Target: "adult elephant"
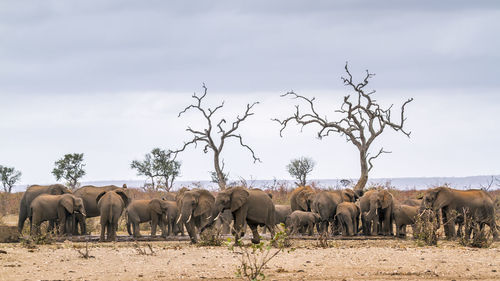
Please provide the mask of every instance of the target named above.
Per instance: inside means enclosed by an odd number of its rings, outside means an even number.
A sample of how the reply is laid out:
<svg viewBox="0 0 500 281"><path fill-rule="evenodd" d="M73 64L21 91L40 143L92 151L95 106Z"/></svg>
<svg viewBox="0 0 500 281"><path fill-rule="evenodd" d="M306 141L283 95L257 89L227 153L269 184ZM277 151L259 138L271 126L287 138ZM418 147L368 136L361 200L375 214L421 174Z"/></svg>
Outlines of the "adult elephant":
<svg viewBox="0 0 500 281"><path fill-rule="evenodd" d="M349 191L341 190L335 190L333 191L321 191L315 195L312 204L312 211L320 215L321 223L317 225L318 232L327 232L330 224L332 224L332 232L337 232L337 228L335 226L335 217L337 205L343 202L353 202L354 198Z"/></svg>
<svg viewBox="0 0 500 281"><path fill-rule="evenodd" d="M159 224L162 233L161 236L164 237L168 236L165 227L167 224L166 217L167 219L167 213L170 206L167 201L156 198L149 200L135 200L130 203L126 210L127 218L127 230L129 234L136 238L141 236L139 227L140 223L151 222L151 235L152 237L156 235L156 229ZM176 203L172 202L175 206L176 209Z"/></svg>
<svg viewBox="0 0 500 281"><path fill-rule="evenodd" d="M76 197L71 194L56 195L42 194L34 199L30 206L31 220L33 226L34 224L34 231L36 235L40 234L40 224L44 221L51 221L57 220L59 224L59 234L66 234L66 222L67 218L72 216L75 213L80 213L85 217L85 211L82 199Z"/></svg>
<svg viewBox="0 0 500 281"><path fill-rule="evenodd" d="M103 191L97 195L96 202L99 210L101 227L100 240L101 242L105 240L105 235L107 232L107 241L116 241L116 233L118 226L118 222L120 217L123 212L127 207L129 203L129 198L124 190L118 189L107 191Z"/></svg>
<svg viewBox="0 0 500 281"><path fill-rule="evenodd" d="M197 243L197 238L198 230L205 226L208 222L213 211L214 207L215 198L209 191L201 189L194 189L192 190L185 190L177 198L179 206L180 215L176 222L182 227L182 223L185 226L190 237L192 243Z"/></svg>
<svg viewBox="0 0 500 281"><path fill-rule="evenodd" d="M446 235L448 239L455 238L455 219L452 212L455 211L457 215L461 215L465 217L464 210L469 213L465 215L470 215L476 223L479 223L481 227L488 225L492 232L494 239L498 241L498 234L495 219L494 201L484 190L458 190L446 187L437 187L426 192L424 196L420 210L427 209L431 209L436 213L441 211Z"/></svg>
<svg viewBox="0 0 500 281"><path fill-rule="evenodd" d="M125 185L121 188L114 185L110 185L98 187L92 185L88 185L80 188L76 190L73 194L77 197L82 198L85 208L87 214L86 218L90 218L100 216L100 210L97 204L97 196L103 192L115 190L122 190L127 196L127 190ZM78 234L77 225L80 225L81 234L87 234L86 224L86 220L76 215L76 220L75 225L74 234ZM126 200L130 201L130 197Z"/></svg>
<svg viewBox="0 0 500 281"><path fill-rule="evenodd" d="M38 185L32 185L28 187L26 191L23 195L20 202L19 210L18 225L18 230L21 234L24 226L24 223L27 218L31 218L30 208L31 204L34 199L40 195L45 194L56 195L69 194L72 192L63 185L59 184L55 184L51 185L44 185L46 186ZM30 226L31 224L31 219L30 220Z"/></svg>
<svg viewBox="0 0 500 281"><path fill-rule="evenodd" d="M374 229L379 235L387 235L385 236L393 235L392 222L393 224L393 218L392 214L394 206L394 200L392 195L389 191L385 190L378 190L372 194L369 198L370 202L370 208L367 214L366 213L365 221L370 221L373 223Z"/></svg>
<svg viewBox="0 0 500 281"><path fill-rule="evenodd" d="M291 194L290 201L290 205L292 212L296 210L304 211L308 212L311 211L312 202L313 202L316 191L309 186L302 186L293 190Z"/></svg>
<svg viewBox="0 0 500 281"><path fill-rule="evenodd" d="M420 207L422 202L422 199L413 199L409 198L411 199L407 199L400 204L411 206L415 206Z"/></svg>
<svg viewBox="0 0 500 281"><path fill-rule="evenodd" d="M274 225L275 221L275 207L270 197L263 191L259 189L247 189L243 187L232 187L218 193L215 202L215 206L212 221L208 226L212 224L224 210L229 209L233 215L234 221L233 234L235 237L235 241L239 241L242 230L246 222L252 231L252 243L256 244L260 242L260 238L257 227L260 226L265 226L270 232L272 237L274 237L275 231Z"/></svg>

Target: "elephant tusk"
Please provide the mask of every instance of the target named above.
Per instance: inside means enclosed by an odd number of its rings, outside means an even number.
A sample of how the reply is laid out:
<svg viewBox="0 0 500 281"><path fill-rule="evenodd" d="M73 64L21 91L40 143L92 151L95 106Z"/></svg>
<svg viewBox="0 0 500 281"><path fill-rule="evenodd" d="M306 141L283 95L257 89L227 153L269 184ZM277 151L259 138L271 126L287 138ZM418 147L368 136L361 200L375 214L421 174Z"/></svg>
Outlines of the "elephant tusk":
<svg viewBox="0 0 500 281"><path fill-rule="evenodd" d="M188 219L186 223L189 223L190 219L191 221L192 214L191 214Z"/></svg>
<svg viewBox="0 0 500 281"><path fill-rule="evenodd" d="M179 224L179 222L180 222L182 218L182 214L181 214L178 219L176 223Z"/></svg>
<svg viewBox="0 0 500 281"><path fill-rule="evenodd" d="M205 219L209 220L212 216L210 216Z"/></svg>
<svg viewBox="0 0 500 281"><path fill-rule="evenodd" d="M215 221L219 218L220 214L220 211L214 220Z"/></svg>

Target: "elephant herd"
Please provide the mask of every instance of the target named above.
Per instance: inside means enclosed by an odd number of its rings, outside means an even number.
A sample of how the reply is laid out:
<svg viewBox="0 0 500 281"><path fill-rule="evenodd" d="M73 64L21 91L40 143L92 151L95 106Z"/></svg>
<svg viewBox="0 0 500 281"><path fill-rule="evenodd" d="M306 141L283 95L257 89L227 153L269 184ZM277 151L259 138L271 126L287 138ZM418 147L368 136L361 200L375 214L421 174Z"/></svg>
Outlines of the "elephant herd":
<svg viewBox="0 0 500 281"><path fill-rule="evenodd" d="M162 237L179 234L183 235L186 229L192 243L196 243L201 232L216 225L225 234L232 233L236 240L245 235L247 225L252 232L252 243L259 243L260 237L257 227L265 227L274 236L277 224L284 223L290 234L299 233L313 235L315 227L318 233L349 236L361 234L370 235L394 235L394 224L398 238L406 235L406 225L415 225L416 217L426 209L430 209L439 215L438 222L442 219L446 236L453 239L456 235L456 223L460 232L464 216L471 215L481 228L488 225L492 231L494 238L498 238L495 221L494 200L483 190L457 190L446 187L440 187L428 190L422 199L410 199L399 203L388 190L374 189L364 192L350 189L338 190L317 190L307 186L299 187L292 191L290 198L290 205L274 205L271 195L259 189L250 189L242 187L231 187L219 192L215 196L209 191L202 189L191 189L183 188L176 193L169 193L163 197L146 200L131 200L127 186L84 186L72 192L61 184L45 186L33 185L28 188L21 199L18 226L21 233L26 219L30 219L30 233L39 234L42 221L48 221L50 229L57 226L58 234L87 234L86 218L90 218L100 216L100 240L115 241L120 217L125 216L128 233L134 237L141 236L139 224L149 222L151 226L151 235L155 237L157 228L160 227ZM465 229L469 235L471 230Z"/></svg>

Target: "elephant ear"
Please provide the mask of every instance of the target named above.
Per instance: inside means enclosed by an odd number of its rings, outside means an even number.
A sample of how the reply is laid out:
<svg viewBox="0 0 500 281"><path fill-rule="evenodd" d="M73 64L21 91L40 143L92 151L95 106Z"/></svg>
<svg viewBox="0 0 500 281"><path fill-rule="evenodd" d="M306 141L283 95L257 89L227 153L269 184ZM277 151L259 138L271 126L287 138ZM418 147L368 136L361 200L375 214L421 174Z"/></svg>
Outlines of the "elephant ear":
<svg viewBox="0 0 500 281"><path fill-rule="evenodd" d="M107 191L102 191L101 194L100 192L96 198L96 203L98 204L100 200L102 197L103 196L105 195Z"/></svg>
<svg viewBox="0 0 500 281"><path fill-rule="evenodd" d="M351 189L347 189L343 191L343 200L346 202L355 202L355 195L354 191L350 190Z"/></svg>
<svg viewBox="0 0 500 281"><path fill-rule="evenodd" d="M154 212L158 214L162 214L162 209L160 204L160 200L158 199L152 199L148 204L149 208L154 211Z"/></svg>
<svg viewBox="0 0 500 281"><path fill-rule="evenodd" d="M296 200L297 203L301 209L301 210L306 211L308 210L307 201L308 193L304 192L302 192L298 194Z"/></svg>
<svg viewBox="0 0 500 281"><path fill-rule="evenodd" d="M124 203L124 207L126 208L127 207L129 203L129 199L126 193L124 192L126 191L120 190L115 190L114 192L119 195L122 199Z"/></svg>
<svg viewBox="0 0 500 281"><path fill-rule="evenodd" d="M205 213L210 212L211 212L214 206L215 199L214 197L209 191L200 189L199 191L198 189L198 202L197 206L194 211L194 216L199 216Z"/></svg>
<svg viewBox="0 0 500 281"><path fill-rule="evenodd" d="M60 201L60 203L71 215L74 211L74 198L71 196L63 196Z"/></svg>
<svg viewBox="0 0 500 281"><path fill-rule="evenodd" d="M233 212L237 210L242 207L243 204L245 204L249 196L249 192L243 188L241 187L235 187L231 193L231 212Z"/></svg>
<svg viewBox="0 0 500 281"><path fill-rule="evenodd" d="M392 205L393 201L393 195L386 191L383 194L383 199L381 204L381 208L386 209L390 207Z"/></svg>

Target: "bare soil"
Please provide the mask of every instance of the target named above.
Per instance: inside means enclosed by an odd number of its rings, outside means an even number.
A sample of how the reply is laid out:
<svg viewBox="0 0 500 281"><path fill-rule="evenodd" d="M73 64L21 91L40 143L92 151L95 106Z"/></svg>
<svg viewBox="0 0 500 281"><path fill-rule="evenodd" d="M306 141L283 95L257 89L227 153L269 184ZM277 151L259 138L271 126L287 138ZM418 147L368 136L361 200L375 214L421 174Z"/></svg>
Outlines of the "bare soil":
<svg viewBox="0 0 500 281"><path fill-rule="evenodd" d="M0 280L180 280L237 280L236 272L239 254L231 252L227 246L213 247L200 247L184 242L137 242L88 243L89 253L92 257L85 260L78 251L85 252L85 243L65 242L39 246L35 249L26 248L22 243L0 244L0 250L7 252L0 255ZM439 247L418 247L413 240L392 239L388 240L330 240L330 248L320 248L315 240L294 240L292 245L296 250L289 253L280 253L265 269L266 280L500 280L500 243L496 242L489 249L477 249L461 247L457 242L440 241ZM147 244L151 245L154 252L151 256L151 251ZM147 254L139 254L138 247Z"/></svg>

